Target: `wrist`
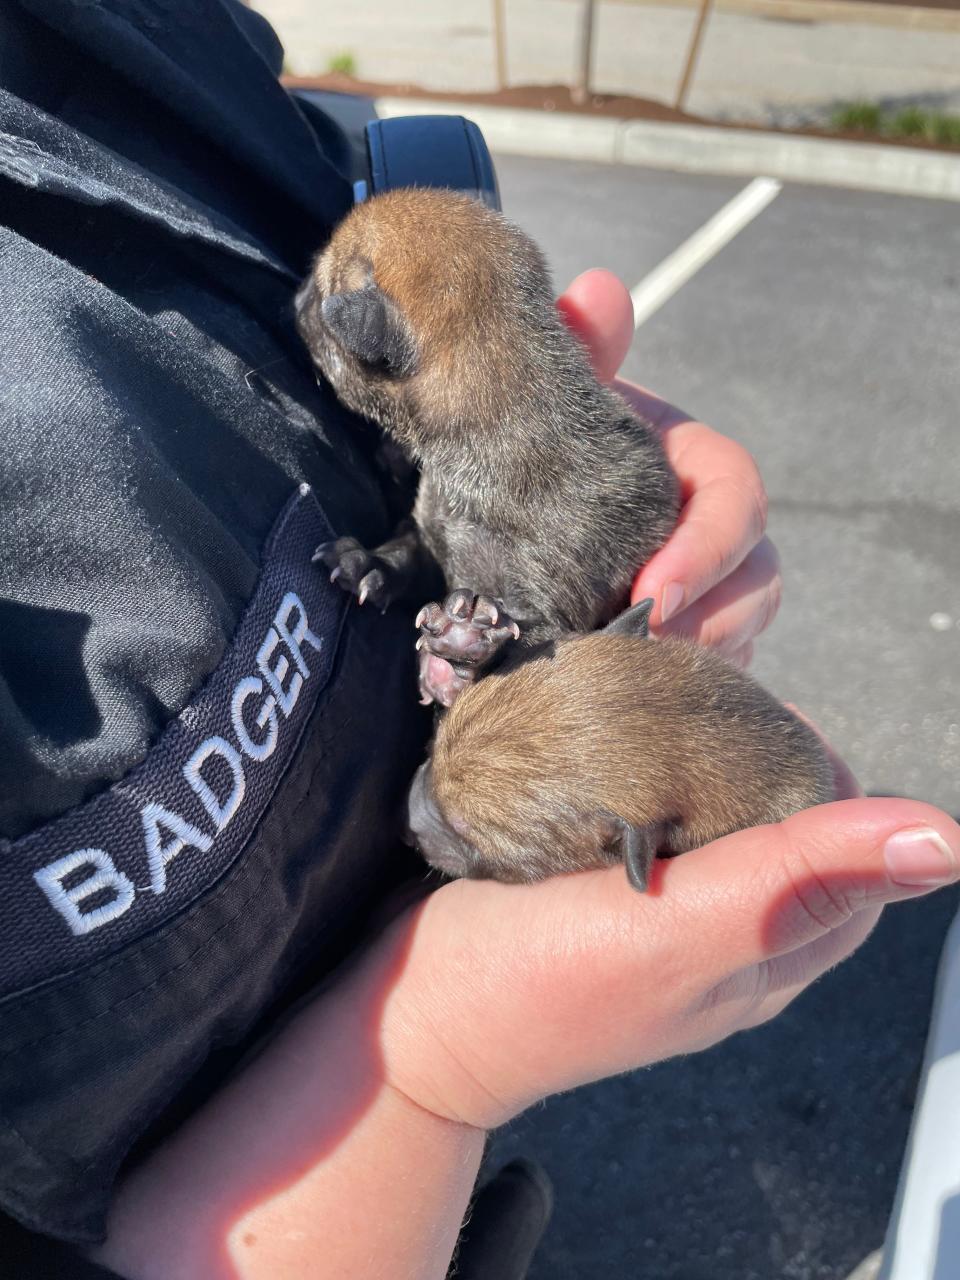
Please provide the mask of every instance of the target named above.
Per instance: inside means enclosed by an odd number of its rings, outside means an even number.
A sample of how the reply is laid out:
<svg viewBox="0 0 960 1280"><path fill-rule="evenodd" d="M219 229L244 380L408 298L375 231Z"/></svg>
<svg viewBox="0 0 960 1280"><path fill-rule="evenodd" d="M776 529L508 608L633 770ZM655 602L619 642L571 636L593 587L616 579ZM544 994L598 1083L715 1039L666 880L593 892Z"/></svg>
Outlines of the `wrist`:
<svg viewBox="0 0 960 1280"><path fill-rule="evenodd" d="M613 868L521 886L485 881L457 881L443 887L400 925L395 939L396 975L386 991L380 1023L380 1044L386 1079L409 1099L434 1114L483 1131L493 1130L550 1095L636 1064L607 1049L613 1039L603 995L630 981L626 968L608 963L607 954L620 948L638 904L621 871Z"/></svg>
<svg viewBox="0 0 960 1280"><path fill-rule="evenodd" d="M107 1242L93 1256L132 1280L222 1280L240 1273L249 1280L289 1280L316 1272L317 1258L333 1273L385 1280L401 1274L415 1280L443 1280L479 1168L486 1136L482 1129L436 1112L387 1079L381 1041L384 995L398 975L396 933L297 1015L252 1064L122 1183L112 1208Z"/></svg>
<svg viewBox="0 0 960 1280"><path fill-rule="evenodd" d="M504 1050L504 1020L509 1026L512 1006L528 984L511 971L498 940L495 919L477 919L477 905L507 886L458 881L443 887L398 923L392 937L385 938L372 957L371 982L383 991L380 1042L385 1080L407 1102L434 1116L483 1134L507 1122L536 1099L523 1086L523 1045L515 1044L515 1054Z"/></svg>

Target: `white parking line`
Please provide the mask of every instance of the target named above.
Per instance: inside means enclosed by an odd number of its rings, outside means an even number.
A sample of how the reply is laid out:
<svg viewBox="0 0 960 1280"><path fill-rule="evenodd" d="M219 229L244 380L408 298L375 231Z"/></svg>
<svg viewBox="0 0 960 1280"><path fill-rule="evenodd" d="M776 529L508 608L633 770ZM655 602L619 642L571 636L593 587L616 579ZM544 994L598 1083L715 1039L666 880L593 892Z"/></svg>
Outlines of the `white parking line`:
<svg viewBox="0 0 960 1280"><path fill-rule="evenodd" d="M752 181L631 290L635 328L639 327L685 284L689 279L727 244L775 198L782 188L780 181L765 177L758 177Z"/></svg>

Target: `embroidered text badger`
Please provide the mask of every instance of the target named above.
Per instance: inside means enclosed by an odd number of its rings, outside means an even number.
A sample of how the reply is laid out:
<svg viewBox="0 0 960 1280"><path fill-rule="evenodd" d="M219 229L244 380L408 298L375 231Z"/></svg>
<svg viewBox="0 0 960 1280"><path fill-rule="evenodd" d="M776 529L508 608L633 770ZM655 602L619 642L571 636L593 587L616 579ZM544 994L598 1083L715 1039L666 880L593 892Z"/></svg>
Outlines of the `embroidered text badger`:
<svg viewBox="0 0 960 1280"><path fill-rule="evenodd" d="M151 800L140 808L144 846L144 869L150 883L137 885L117 867L108 850L98 847L79 848L35 871L33 878L74 935L84 935L127 913L141 893L163 894L167 887L169 866L188 847L206 855L241 808L246 792L246 770L268 759L276 749L284 723L292 713L311 672L303 650L306 645L319 652L323 642L310 630L305 606L296 592L286 591L255 657L259 674L242 677L232 688L227 712L232 733L230 738L218 734L207 737L182 765L182 777L209 817L208 830L190 822L174 809Z"/></svg>

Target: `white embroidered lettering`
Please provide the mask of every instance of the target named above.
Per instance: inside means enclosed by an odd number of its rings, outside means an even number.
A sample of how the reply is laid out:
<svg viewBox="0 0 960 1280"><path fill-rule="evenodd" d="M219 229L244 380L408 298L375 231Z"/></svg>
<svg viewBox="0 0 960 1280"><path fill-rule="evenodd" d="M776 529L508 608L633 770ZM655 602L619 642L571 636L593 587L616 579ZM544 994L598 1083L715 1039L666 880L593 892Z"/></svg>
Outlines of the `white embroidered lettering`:
<svg viewBox="0 0 960 1280"><path fill-rule="evenodd" d="M125 913L134 902L135 888L129 878L119 871L103 849L88 848L75 851L35 872L34 879L57 911L62 915L73 934L80 937ZM106 902L85 911L80 910L81 903L109 889L113 896ZM66 889L64 882L70 875L86 867L90 873L78 883Z"/></svg>
<svg viewBox="0 0 960 1280"><path fill-rule="evenodd" d="M212 838L173 812L156 803L150 803L142 810L142 819L145 837L145 845L151 880L151 885L155 893L163 893L166 887L166 867L186 846L192 846L203 852L208 852L212 844ZM161 835L161 827L173 834L174 838L164 846Z"/></svg>
<svg viewBox="0 0 960 1280"><path fill-rule="evenodd" d="M140 811L151 890L162 895L168 887L168 867L188 846L206 855L214 847L214 838L228 826L243 804L247 788L244 760L262 762L272 756L280 741L280 714L289 719L311 674L303 648L320 652L324 641L310 630L305 604L296 592L287 590L256 653L256 666L263 678L251 674L238 680L229 695L229 717L237 746L219 733L206 737L183 764L180 773L211 820L214 830L209 834L166 806L149 800ZM101 848L84 848L34 871L35 882L75 935L86 934L126 913L134 903L138 890L134 882L116 867L109 854ZM225 719L226 707L222 706L219 715ZM162 779L169 786L169 772Z"/></svg>
<svg viewBox="0 0 960 1280"><path fill-rule="evenodd" d="M265 738L260 742L254 742L243 720L243 703L250 697L259 696L263 690L263 683L259 678L250 676L240 681L235 687L231 705L231 719L233 728L242 751L254 761L265 761L273 752L278 742L278 717L276 711L276 698L272 695L266 697L260 707L255 723L260 730L269 725Z"/></svg>
<svg viewBox="0 0 960 1280"><path fill-rule="evenodd" d="M310 671L301 652L301 643L305 641L319 652L323 642L309 630L306 612L302 600L292 591L287 591L273 620L273 625L290 650L300 671L305 678L309 677ZM289 628L290 615L295 610L299 617L292 633Z"/></svg>
<svg viewBox="0 0 960 1280"><path fill-rule="evenodd" d="M222 737L214 736L204 741L185 764L182 771L185 779L198 796L219 831L226 827L238 809L245 792L245 778L241 758L236 749ZM232 776L232 787L224 799L220 800L202 772L203 766L212 757L218 757L226 762Z"/></svg>
<svg viewBox="0 0 960 1280"><path fill-rule="evenodd" d="M271 667L269 661L280 642L280 637L274 628L270 627L255 659L258 667L272 690L285 717L288 718L296 704L303 684L303 676L298 672L293 673L286 688L283 683L291 666L283 654L279 655L275 666Z"/></svg>

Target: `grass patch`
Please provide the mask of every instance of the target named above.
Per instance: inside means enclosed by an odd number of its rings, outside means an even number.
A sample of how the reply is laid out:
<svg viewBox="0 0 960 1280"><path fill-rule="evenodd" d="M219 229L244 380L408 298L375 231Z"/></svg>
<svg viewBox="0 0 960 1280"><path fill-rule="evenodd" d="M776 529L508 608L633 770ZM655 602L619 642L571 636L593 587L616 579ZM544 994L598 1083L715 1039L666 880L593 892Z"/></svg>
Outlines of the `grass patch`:
<svg viewBox="0 0 960 1280"><path fill-rule="evenodd" d="M860 132L895 139L921 139L940 145L960 147L960 117L916 106L910 106L894 111L883 110L878 104L860 101L846 104L836 109L831 115L830 124L833 129L846 132Z"/></svg>
<svg viewBox="0 0 960 1280"><path fill-rule="evenodd" d="M899 111L886 122L886 131L895 136L914 138L924 137L928 126L927 113L921 107L911 106Z"/></svg>
<svg viewBox="0 0 960 1280"><path fill-rule="evenodd" d="M854 102L841 106L832 112L830 120L831 126L836 129L878 133L881 124L882 114L880 107L876 104L865 102Z"/></svg>
<svg viewBox="0 0 960 1280"><path fill-rule="evenodd" d="M932 140L941 145L960 147L960 117L946 115L942 115L935 118L932 122Z"/></svg>
<svg viewBox="0 0 960 1280"><path fill-rule="evenodd" d="M327 70L332 73L338 73L350 76L354 76L356 72L356 60L353 54L348 51L344 51L331 56L327 65Z"/></svg>

